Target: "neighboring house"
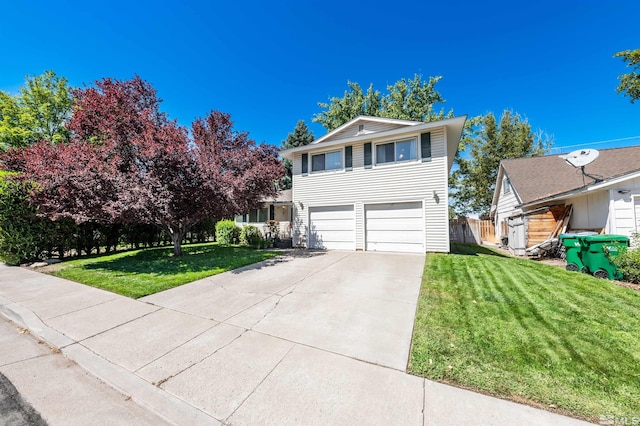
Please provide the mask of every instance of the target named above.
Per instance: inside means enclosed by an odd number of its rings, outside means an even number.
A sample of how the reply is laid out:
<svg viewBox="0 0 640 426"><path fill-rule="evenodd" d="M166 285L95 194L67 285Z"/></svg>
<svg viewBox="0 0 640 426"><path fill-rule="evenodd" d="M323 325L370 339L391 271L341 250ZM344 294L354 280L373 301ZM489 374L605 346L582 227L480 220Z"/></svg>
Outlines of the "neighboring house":
<svg viewBox="0 0 640 426"><path fill-rule="evenodd" d="M448 200L448 177L458 146L466 116L428 123L375 117L360 116L305 146L281 151L281 156L293 161L293 217L292 228L293 244L310 248L412 252L449 252Z"/></svg>
<svg viewBox="0 0 640 426"><path fill-rule="evenodd" d="M567 227L567 231L593 231L628 236L640 230L640 146L601 150L597 159L583 168L586 174L566 163L559 155L503 160L500 165L493 199L491 215L495 221L496 234L508 240L508 246L511 252L518 255L526 255L528 250L549 238L553 231L560 229L558 222L570 204L572 212Z"/></svg>
<svg viewBox="0 0 640 426"><path fill-rule="evenodd" d="M235 223L240 226L252 225L257 227L266 235L268 231L266 224L267 221L275 221L279 222L280 228L280 238L290 238L292 206L292 190L282 190L276 198L271 198L264 200L263 206L259 209L252 210L245 214L235 216Z"/></svg>

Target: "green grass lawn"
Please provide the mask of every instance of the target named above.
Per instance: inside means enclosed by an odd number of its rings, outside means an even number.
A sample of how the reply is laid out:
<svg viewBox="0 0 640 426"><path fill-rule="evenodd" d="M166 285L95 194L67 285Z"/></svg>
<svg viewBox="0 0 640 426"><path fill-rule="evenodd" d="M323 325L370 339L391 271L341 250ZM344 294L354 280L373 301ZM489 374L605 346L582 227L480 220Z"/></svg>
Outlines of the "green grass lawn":
<svg viewBox="0 0 640 426"><path fill-rule="evenodd" d="M183 245L183 257L173 257L173 247L166 247L131 251L96 257L73 260L58 264L51 274L60 277L103 289L134 298L142 297L190 282L274 257L279 252L259 250L247 247L233 246L222 246L215 243Z"/></svg>
<svg viewBox="0 0 640 426"><path fill-rule="evenodd" d="M414 374L573 415L597 422L601 415L640 416L640 293L584 274L568 272L561 268L542 264L529 260L506 257L489 249L468 245L452 245L452 254L431 254L427 257L415 324L409 371Z"/></svg>

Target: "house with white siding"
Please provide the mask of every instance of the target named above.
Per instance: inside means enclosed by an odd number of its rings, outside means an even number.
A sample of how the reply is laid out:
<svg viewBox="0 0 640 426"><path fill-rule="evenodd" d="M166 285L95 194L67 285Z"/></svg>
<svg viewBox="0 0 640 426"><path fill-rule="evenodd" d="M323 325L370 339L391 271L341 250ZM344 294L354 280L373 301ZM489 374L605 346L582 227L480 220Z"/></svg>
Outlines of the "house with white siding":
<svg viewBox="0 0 640 426"><path fill-rule="evenodd" d="M293 245L309 248L409 252L449 252L448 201L448 178L467 116L452 118L429 123L367 116L360 116L315 140L309 145L281 151L281 156L293 162L292 228Z"/></svg>
<svg viewBox="0 0 640 426"><path fill-rule="evenodd" d="M585 166L583 174L581 169L572 167L559 155L504 160L500 163L491 211L491 215L495 222L496 235L503 237L512 253L519 255L527 255L527 250L551 236L549 229L555 230L564 207L572 206L567 231L591 231L629 236L640 231L640 146L627 147L601 150L596 160ZM546 228L542 225L549 224Z"/></svg>
<svg viewBox="0 0 640 426"><path fill-rule="evenodd" d="M270 231L269 226L269 222L276 223L279 230L277 237L282 238L290 238L292 206L292 189L284 190L279 192L276 197L270 197L263 200L263 204L260 208L251 210L243 214L236 215L234 220L237 225L243 227L249 225L255 226L262 231L264 235L268 235Z"/></svg>

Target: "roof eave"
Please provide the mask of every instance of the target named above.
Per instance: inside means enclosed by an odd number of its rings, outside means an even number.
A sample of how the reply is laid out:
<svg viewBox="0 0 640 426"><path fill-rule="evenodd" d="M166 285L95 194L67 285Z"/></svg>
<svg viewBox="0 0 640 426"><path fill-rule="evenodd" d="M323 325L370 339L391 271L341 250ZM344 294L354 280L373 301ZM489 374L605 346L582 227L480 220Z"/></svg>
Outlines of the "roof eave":
<svg viewBox="0 0 640 426"><path fill-rule="evenodd" d="M400 124L410 126L421 124L421 122L405 120L360 115L317 139L311 142L311 146L320 143L343 130L348 127L360 121L373 121L383 123L396 124Z"/></svg>
<svg viewBox="0 0 640 426"><path fill-rule="evenodd" d="M416 122L412 126L375 133L365 134L323 143L320 147L316 144L312 144L280 151L280 156L292 160L295 153L315 150L321 148L336 146L363 141L370 141L417 131L426 130L439 127L447 127L448 150L449 162L449 171L455 156L467 115L465 115L437 121L422 123ZM346 124L353 124L353 121Z"/></svg>
<svg viewBox="0 0 640 426"><path fill-rule="evenodd" d="M585 186L561 193L552 195L525 203L520 204L520 207L531 207L543 203L551 202L581 194L603 189L620 183L629 180L640 178L640 170L636 171L602 181L593 183Z"/></svg>

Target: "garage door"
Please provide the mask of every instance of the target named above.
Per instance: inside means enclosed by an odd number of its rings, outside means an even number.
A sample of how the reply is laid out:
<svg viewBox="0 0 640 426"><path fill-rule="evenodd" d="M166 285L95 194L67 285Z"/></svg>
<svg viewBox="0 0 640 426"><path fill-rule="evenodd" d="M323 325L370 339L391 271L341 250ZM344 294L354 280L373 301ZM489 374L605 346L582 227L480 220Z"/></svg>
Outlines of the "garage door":
<svg viewBox="0 0 640 426"><path fill-rule="evenodd" d="M365 206L366 250L377 251L408 252L424 253L424 222L421 202L414 202L410 203L397 203L370 205Z"/></svg>
<svg viewBox="0 0 640 426"><path fill-rule="evenodd" d="M355 250L355 219L353 205L349 206L310 207L309 248Z"/></svg>

